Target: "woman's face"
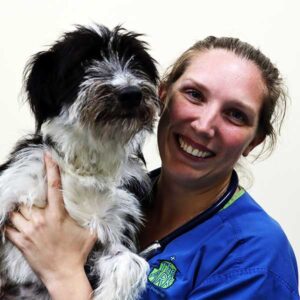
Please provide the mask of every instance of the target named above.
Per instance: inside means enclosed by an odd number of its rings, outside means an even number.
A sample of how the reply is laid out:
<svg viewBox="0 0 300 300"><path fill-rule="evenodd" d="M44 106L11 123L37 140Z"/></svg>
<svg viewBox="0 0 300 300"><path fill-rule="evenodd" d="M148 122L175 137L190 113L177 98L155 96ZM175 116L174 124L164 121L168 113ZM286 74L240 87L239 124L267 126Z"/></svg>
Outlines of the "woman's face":
<svg viewBox="0 0 300 300"><path fill-rule="evenodd" d="M239 57L233 53L222 49L213 49L195 55L184 73L168 90L161 90L161 97L163 101L169 101L166 109L161 117L158 128L158 141L163 170L168 175L192 185L202 182L213 184L227 179L240 156L248 154L261 140L257 134L259 115L262 104L265 87L258 67L252 62Z"/></svg>

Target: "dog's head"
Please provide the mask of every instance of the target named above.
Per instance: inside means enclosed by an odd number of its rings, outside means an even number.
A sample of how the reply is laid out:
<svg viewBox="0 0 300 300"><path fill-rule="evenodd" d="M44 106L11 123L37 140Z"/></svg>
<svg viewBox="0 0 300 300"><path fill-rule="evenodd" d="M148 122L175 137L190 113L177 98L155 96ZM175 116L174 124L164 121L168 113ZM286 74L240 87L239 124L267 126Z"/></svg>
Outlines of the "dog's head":
<svg viewBox="0 0 300 300"><path fill-rule="evenodd" d="M85 127L97 133L108 130L112 135L116 129L122 133L123 128L129 136L143 129L151 130L156 112L159 107L157 93L158 73L154 61L147 52L147 44L139 39L140 35L132 32L127 31L119 26L111 30L103 26L96 25L92 27L77 26L75 31L66 33L49 50L36 54L25 69L25 89L29 103L36 119L37 132L45 122L58 118L63 119L64 124Z"/></svg>

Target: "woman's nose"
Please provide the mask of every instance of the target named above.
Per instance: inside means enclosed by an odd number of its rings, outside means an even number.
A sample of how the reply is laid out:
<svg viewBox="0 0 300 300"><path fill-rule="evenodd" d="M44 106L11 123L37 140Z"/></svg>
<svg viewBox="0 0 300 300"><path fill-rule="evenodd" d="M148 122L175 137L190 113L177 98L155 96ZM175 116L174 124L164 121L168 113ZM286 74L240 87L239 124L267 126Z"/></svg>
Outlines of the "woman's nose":
<svg viewBox="0 0 300 300"><path fill-rule="evenodd" d="M211 109L206 109L202 111L201 112L197 118L191 123L191 127L195 130L196 133L202 135L206 138L210 139L214 137L216 133L217 129L217 113L215 110Z"/></svg>

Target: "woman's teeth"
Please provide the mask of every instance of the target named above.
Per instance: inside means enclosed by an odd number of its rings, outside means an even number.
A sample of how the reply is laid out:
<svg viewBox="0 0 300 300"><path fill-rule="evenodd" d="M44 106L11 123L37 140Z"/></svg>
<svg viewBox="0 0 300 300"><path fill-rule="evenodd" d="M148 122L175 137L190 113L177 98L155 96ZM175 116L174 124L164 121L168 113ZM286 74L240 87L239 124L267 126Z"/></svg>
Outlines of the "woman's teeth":
<svg viewBox="0 0 300 300"><path fill-rule="evenodd" d="M183 140L180 136L179 138L179 143L181 148L186 152L196 157L206 158L207 157L212 156L212 153L210 152L205 151L201 151L198 149L193 148L192 146L183 141Z"/></svg>

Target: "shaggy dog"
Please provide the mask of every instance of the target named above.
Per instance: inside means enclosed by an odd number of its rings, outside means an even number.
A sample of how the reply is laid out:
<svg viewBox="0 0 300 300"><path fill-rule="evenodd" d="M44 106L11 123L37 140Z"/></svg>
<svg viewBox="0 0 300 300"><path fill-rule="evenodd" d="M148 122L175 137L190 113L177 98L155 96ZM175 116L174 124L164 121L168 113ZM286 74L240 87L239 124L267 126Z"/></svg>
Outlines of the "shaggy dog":
<svg viewBox="0 0 300 300"><path fill-rule="evenodd" d="M60 167L65 207L73 219L82 226L96 232L98 241L88 260L86 267L90 276L96 278L94 297L102 300L115 299L137 299L146 284L147 262L135 253L135 236L142 219L139 201L136 196L125 187L134 185L147 189L147 182L140 154L140 148L147 133L152 131L155 118L160 105L157 95L158 74L153 60L147 52L147 44L139 39L139 35L119 27L110 30L103 26L96 25L92 27L77 26L75 31L66 33L47 51L35 54L25 70L24 86L28 101L36 121L36 133L20 141L12 152L7 162L0 167L0 221L2 227L7 219L8 213L16 209L20 203L32 206L44 207L46 202L46 183L43 157L46 149ZM0 247L0 299L48 299L49 295L18 249L6 240Z"/></svg>

